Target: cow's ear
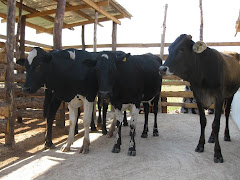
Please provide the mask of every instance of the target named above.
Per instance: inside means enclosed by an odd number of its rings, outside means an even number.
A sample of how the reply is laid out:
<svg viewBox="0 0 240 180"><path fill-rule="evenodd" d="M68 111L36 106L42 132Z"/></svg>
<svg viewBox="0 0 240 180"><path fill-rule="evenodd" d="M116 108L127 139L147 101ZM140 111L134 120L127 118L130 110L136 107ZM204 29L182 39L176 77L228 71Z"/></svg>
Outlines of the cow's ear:
<svg viewBox="0 0 240 180"><path fill-rule="evenodd" d="M48 63L51 61L52 61L53 55L52 54L48 54L44 56L43 62Z"/></svg>
<svg viewBox="0 0 240 180"><path fill-rule="evenodd" d="M84 64L90 67L94 67L96 65L97 61L96 59L92 59L88 58L90 59L85 59L81 62Z"/></svg>
<svg viewBox="0 0 240 180"><path fill-rule="evenodd" d="M130 53L126 54L120 55L116 57L117 62L126 62L130 55Z"/></svg>
<svg viewBox="0 0 240 180"><path fill-rule="evenodd" d="M25 64L26 59L20 58L22 59L18 59L16 62L16 64L18 64L22 66L26 65Z"/></svg>
<svg viewBox="0 0 240 180"><path fill-rule="evenodd" d="M197 53L201 53L207 48L207 44L201 41L199 41L195 43L192 48L193 48L193 51Z"/></svg>

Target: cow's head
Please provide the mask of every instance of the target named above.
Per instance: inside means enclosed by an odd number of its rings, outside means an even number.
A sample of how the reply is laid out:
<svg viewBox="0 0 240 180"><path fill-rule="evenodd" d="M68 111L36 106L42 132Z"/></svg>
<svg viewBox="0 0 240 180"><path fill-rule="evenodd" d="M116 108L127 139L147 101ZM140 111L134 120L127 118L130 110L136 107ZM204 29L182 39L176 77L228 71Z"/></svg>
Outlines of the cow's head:
<svg viewBox="0 0 240 180"><path fill-rule="evenodd" d="M196 64L195 59L196 61L196 57L199 53L203 53L206 48L207 48L206 44L200 41L195 43L190 35L182 34L184 35L179 36L169 47L169 54L164 64L159 69L160 74L165 75L169 75L173 74L180 77L184 79L188 79L189 74L189 70L194 70L194 68L193 68Z"/></svg>
<svg viewBox="0 0 240 180"><path fill-rule="evenodd" d="M16 63L20 65L25 66L26 70L26 81L23 88L23 91L29 93L34 93L45 84L46 77L46 73L48 69L48 64L51 60L52 56L48 53L46 52L42 49L38 47L36 47L32 49L27 58L28 59L18 59Z"/></svg>
<svg viewBox="0 0 240 180"><path fill-rule="evenodd" d="M116 82L117 72L118 74L117 68L118 64L122 62L122 60L126 59L129 55L130 54L126 54L123 52L102 52L98 54L95 61L91 61L95 66L97 76L98 86L99 86L98 97L100 97L103 102L103 100L107 102L108 102L112 94L114 83ZM88 61L89 63L89 60L85 60Z"/></svg>

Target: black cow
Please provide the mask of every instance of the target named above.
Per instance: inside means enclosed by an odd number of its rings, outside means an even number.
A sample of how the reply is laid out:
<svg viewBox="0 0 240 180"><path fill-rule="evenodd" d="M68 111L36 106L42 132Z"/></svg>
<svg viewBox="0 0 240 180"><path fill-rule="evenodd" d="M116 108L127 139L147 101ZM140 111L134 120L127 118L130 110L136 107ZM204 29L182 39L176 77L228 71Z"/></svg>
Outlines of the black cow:
<svg viewBox="0 0 240 180"><path fill-rule="evenodd" d="M89 146L90 142L89 137L89 128L91 120L93 105L98 89L95 69L83 63L83 60L90 59L92 60L96 58L89 52L72 49L64 50L58 52L48 53L40 48L36 47L30 52L27 59L22 59L18 60L17 64L25 65L27 74L26 75L26 81L23 90L28 93L34 93L43 86L47 88L46 93L54 93L54 96L50 96L50 100L45 102L49 107L49 104L54 107L50 108L51 109L57 110L62 100L69 103L68 107L70 114L70 127L68 139L66 144L60 149L63 151L68 151L70 147L74 140L74 128L76 123L78 111L78 107L81 105L80 100L82 100L84 104L84 115L83 119L84 123L85 133L82 147L81 147L79 152L84 153L89 153ZM54 100L55 104L47 103ZM53 130L49 126L49 131ZM49 97L45 97L46 100Z"/></svg>
<svg viewBox="0 0 240 180"><path fill-rule="evenodd" d="M131 116L132 114L130 125L131 138L128 153L128 155L136 156L135 142L134 137L137 117L138 117L140 105L141 102L149 102L153 100L155 105L154 111L155 117L157 116L159 95L161 90L161 85L162 79L158 72L158 70L162 62L160 58L151 54L147 54L138 56L132 56L129 54L121 55L117 56L110 52L102 52L98 57L96 62L93 62L94 65L95 63L99 87L98 95L101 99L105 100L110 98L110 103L114 106L115 110L116 118L118 122L118 129L116 142L112 150L112 152L116 153L120 152L121 138L122 116L122 111L126 110L127 108L131 107ZM157 118L155 118L154 131L157 130ZM147 130L147 125L144 129L144 131Z"/></svg>
<svg viewBox="0 0 240 180"><path fill-rule="evenodd" d="M180 77L185 80L190 82L193 93L196 100L200 115L201 133L198 145L195 150L197 152L204 152L206 119L204 109L210 108L210 105L215 104L215 117L212 126L212 134L209 139L214 138L215 143L214 152L214 163L222 163L223 159L219 142L219 137L220 120L222 108L225 100L226 104L225 110L226 122L225 136L223 140L230 141L230 138L228 126L228 121L232 99L234 94L238 89L240 85L240 65L234 58L207 47L205 43L199 41L195 43L190 35L183 34L172 43L169 48L169 55L163 66L160 67L160 74L170 75L173 74Z"/></svg>

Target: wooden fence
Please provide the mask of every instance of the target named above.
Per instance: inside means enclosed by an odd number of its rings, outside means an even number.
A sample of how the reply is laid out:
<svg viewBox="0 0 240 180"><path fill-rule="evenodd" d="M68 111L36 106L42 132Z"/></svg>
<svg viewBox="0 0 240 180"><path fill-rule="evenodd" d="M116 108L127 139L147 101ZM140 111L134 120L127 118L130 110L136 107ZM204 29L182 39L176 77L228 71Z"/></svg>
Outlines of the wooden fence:
<svg viewBox="0 0 240 180"><path fill-rule="evenodd" d="M16 73L14 75L14 82L15 87L14 92L14 102L16 110L16 116L26 118L43 118L43 110L42 110L44 98L44 92L41 88L36 94L27 94L23 93L21 88L25 80L24 67L15 64L15 69ZM172 97L189 98L193 98L193 93L190 91L173 91L165 90L161 92L161 96L163 100L161 104L165 113L166 113L166 107L173 106L183 107L188 108L197 108L196 103L174 102L168 102L168 98ZM5 77L5 70L4 68L5 66L2 62L0 65L0 116L5 116L5 110L4 101L5 89L4 85ZM182 86L189 85L189 82L184 81L176 76L170 76L166 77L163 77L163 86ZM160 48L161 44L157 43L153 43L149 44L119 44L116 46L120 49L122 47L135 48L156 47ZM32 48L32 46L38 46L42 47L46 50L50 50L53 48L50 46L38 43L27 41L26 42L27 45L25 49L27 54ZM240 42L226 42L222 43L207 43L208 45L217 46L240 46ZM0 122L0 131L4 129L6 122L3 118ZM101 45L98 45L98 47L105 48L111 47L111 44L105 44ZM63 48L75 48L80 49L82 46L66 46ZM0 41L0 48L4 48L4 43ZM86 45L86 48L92 48L92 45ZM165 47L169 47L169 43L165 43ZM4 39L4 36L0 35L0 39ZM167 55L164 55L164 59L166 59ZM1 53L0 56L1 59Z"/></svg>

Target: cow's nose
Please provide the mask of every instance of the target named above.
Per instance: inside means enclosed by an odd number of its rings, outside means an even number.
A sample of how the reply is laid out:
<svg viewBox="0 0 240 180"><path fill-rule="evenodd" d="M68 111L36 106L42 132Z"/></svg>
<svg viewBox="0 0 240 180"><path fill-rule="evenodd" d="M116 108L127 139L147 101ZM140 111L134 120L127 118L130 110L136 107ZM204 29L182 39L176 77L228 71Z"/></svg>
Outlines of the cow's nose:
<svg viewBox="0 0 240 180"><path fill-rule="evenodd" d="M108 91L99 91L99 96L103 99L108 99L110 95L110 92Z"/></svg>
<svg viewBox="0 0 240 180"><path fill-rule="evenodd" d="M24 87L22 88L23 92L28 93L30 92L30 87Z"/></svg>
<svg viewBox="0 0 240 180"><path fill-rule="evenodd" d="M160 75L165 75L168 68L167 66L160 66L159 71Z"/></svg>

